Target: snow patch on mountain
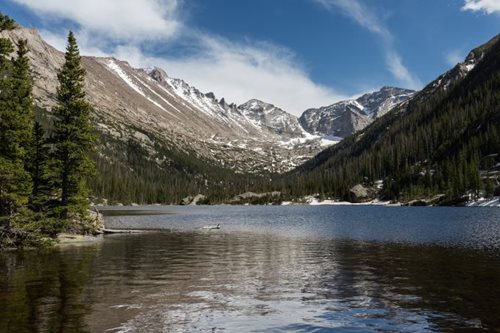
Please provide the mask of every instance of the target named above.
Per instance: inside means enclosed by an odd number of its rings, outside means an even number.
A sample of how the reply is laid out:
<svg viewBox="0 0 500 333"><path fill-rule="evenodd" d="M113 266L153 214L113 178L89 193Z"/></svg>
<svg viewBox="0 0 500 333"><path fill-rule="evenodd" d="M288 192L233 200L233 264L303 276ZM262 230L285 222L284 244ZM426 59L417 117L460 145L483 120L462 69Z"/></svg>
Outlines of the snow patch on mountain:
<svg viewBox="0 0 500 333"><path fill-rule="evenodd" d="M129 86L135 91L141 95L145 97L147 96L143 93L143 92L131 79L119 65L112 59L109 59L107 63L108 68L112 70L114 72Z"/></svg>
<svg viewBox="0 0 500 333"><path fill-rule="evenodd" d="M388 87L384 87L380 90L372 93L365 94L356 99L343 101L327 106L315 109L306 110L299 119L300 123L306 131L317 135L328 136L345 137L354 133L362 129L371 123L374 119L384 115L398 105L410 99L414 95L414 91L398 88Z"/></svg>

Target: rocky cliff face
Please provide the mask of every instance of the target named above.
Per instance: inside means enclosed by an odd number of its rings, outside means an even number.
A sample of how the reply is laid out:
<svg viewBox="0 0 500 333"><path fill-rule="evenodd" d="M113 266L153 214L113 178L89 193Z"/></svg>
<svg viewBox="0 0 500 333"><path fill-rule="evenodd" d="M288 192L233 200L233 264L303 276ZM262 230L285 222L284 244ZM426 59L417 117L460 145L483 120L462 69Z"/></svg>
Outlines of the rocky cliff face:
<svg viewBox="0 0 500 333"><path fill-rule="evenodd" d="M359 104L363 106L363 110L366 115L373 119L382 116L391 110L397 105L408 100L413 96L415 92L411 90L399 88L389 87L384 87L377 91L372 93L368 93L363 95L356 100Z"/></svg>
<svg viewBox="0 0 500 333"><path fill-rule="evenodd" d="M304 129L312 134L341 137L345 137L354 133L362 129L372 122L374 119L383 115L399 104L406 101L412 97L414 92L410 90L390 87L383 87L381 90L371 93L366 94L354 100L343 101L327 106L316 109L309 109L305 111L299 120Z"/></svg>
<svg viewBox="0 0 500 333"><path fill-rule="evenodd" d="M198 157L239 172L286 171L303 162L321 149L321 138L312 138L303 131L296 117L274 106L254 99L240 106L227 103L223 98L219 100L211 93L205 94L182 80L169 77L165 71L159 68L141 69L132 68L128 63L114 58L82 57L82 63L87 71L86 89L89 102L93 105L95 125L101 133L121 141L134 140L153 153L157 148L151 137L161 137L164 142L189 155ZM57 73L64 60L64 55L43 41L37 31L32 29L19 28L14 30L2 32L2 36L14 40L27 38L34 82L34 100L39 110L44 110L50 115L51 108L55 105L55 95L57 84Z"/></svg>
<svg viewBox="0 0 500 333"><path fill-rule="evenodd" d="M238 110L257 127L283 137L288 138L304 137L304 132L296 116L294 116L271 104L263 102L259 100L253 99L239 106L238 105Z"/></svg>

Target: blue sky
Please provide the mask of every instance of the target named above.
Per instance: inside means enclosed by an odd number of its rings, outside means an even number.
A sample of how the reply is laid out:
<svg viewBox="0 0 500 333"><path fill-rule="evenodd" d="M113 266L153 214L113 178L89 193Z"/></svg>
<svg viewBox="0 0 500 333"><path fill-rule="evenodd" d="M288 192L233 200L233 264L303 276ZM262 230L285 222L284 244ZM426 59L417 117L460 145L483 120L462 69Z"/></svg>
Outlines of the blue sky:
<svg viewBox="0 0 500 333"><path fill-rule="evenodd" d="M71 29L76 32L83 53L89 55L109 55L128 61L135 67L150 67L156 65L165 69L169 75L182 78L204 92L213 91L216 95L241 104L251 98L258 98L275 104L294 114L299 114L307 108L325 105L388 85L418 89L464 58L469 50L485 42L500 32L500 0L1 0L0 10L16 19L23 25L38 28L46 40L59 49L64 48L67 31Z"/></svg>

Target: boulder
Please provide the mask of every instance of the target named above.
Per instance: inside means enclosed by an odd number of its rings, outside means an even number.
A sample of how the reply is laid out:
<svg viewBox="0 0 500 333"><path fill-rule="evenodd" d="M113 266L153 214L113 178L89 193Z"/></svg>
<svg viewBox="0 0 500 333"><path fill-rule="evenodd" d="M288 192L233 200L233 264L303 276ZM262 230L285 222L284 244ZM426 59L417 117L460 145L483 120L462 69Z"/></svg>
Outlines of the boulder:
<svg viewBox="0 0 500 333"><path fill-rule="evenodd" d="M180 205L196 205L205 204L208 200L208 199L205 195L201 194L199 194L195 196L188 196L182 199L180 203Z"/></svg>
<svg viewBox="0 0 500 333"><path fill-rule="evenodd" d="M199 194L192 199L190 205L197 205L202 204L207 202L207 197L205 195Z"/></svg>
<svg viewBox="0 0 500 333"><path fill-rule="evenodd" d="M180 205L188 205L193 201L193 197L192 196L188 196L184 198L183 198L180 203Z"/></svg>
<svg viewBox="0 0 500 333"><path fill-rule="evenodd" d="M351 201L356 202L362 201L369 198L370 194L370 193L369 189L364 186L360 184L357 184L350 189Z"/></svg>

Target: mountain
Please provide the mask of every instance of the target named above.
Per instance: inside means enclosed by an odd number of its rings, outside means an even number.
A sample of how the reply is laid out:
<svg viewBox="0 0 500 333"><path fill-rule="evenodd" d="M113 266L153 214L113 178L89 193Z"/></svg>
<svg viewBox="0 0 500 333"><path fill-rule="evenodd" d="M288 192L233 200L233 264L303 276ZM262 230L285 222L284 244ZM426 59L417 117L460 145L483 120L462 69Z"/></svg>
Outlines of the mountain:
<svg viewBox="0 0 500 333"><path fill-rule="evenodd" d="M238 110L248 119L252 121L255 126L287 138L295 138L304 137L305 133L298 120L296 117L269 103L266 103L256 99L253 99L237 107Z"/></svg>
<svg viewBox="0 0 500 333"><path fill-rule="evenodd" d="M364 128L376 118L382 116L399 104L408 100L414 95L414 91L405 89L390 87L384 87L378 91L372 93L368 93L356 99L343 101L327 106L315 109L315 108L306 110L299 119L300 123L307 132L317 135L343 137L348 136Z"/></svg>
<svg viewBox="0 0 500 333"><path fill-rule="evenodd" d="M290 193L301 194L321 193L348 200L356 200L357 194L363 186L385 199L409 201L419 199L439 198L440 202L452 203L470 198L500 193L500 34L484 45L470 52L465 61L437 78L405 103L400 104L361 131L324 151L286 176L289 180Z"/></svg>
<svg viewBox="0 0 500 333"><path fill-rule="evenodd" d="M98 132L99 143L97 148L99 175L95 182L94 192L100 197L113 198L117 200L148 202L164 202L177 199L181 195L198 192L216 192L225 187L235 191L244 190L247 185L262 181L262 175L287 171L301 164L323 148L321 138L312 136L302 130L296 117L270 104L255 99L238 106L218 98L212 93L204 93L180 79L169 77L165 71L159 68L134 68L124 61L109 57L83 57L81 61L87 72L85 87L88 99L94 109L92 117ZM12 40L27 39L30 51L29 55L34 83L33 92L37 117L48 129L51 125L51 109L56 103L57 73L64 60L64 54L46 43L36 30L19 27L10 31L3 31L1 35ZM141 197L139 187L146 193L153 192L149 198ZM126 187L137 188L132 195L128 195ZM241 177L240 174L255 174L256 177Z"/></svg>
<svg viewBox="0 0 500 333"><path fill-rule="evenodd" d="M125 62L110 58L92 58L114 76L114 82L108 82L105 86L112 87L119 84L124 91L112 105L115 110L113 116L117 116L116 107L119 102L119 116L127 123L164 133L168 130L168 139L175 140L176 147L181 147L186 151L192 151L204 158L239 172L279 172L284 171L300 163L303 153L299 147L283 144L292 138L305 138L304 131L288 131L288 127L282 123L283 118L297 124L296 117L283 111L266 114L265 121L258 121L258 112L250 107L252 103L246 103L242 105L229 104L222 98L219 102L213 93L205 94L182 80L168 77L165 72L157 68L150 70L134 69ZM107 103L102 98L94 102L103 111ZM108 101L112 91L105 90ZM318 144L310 143L318 148Z"/></svg>

